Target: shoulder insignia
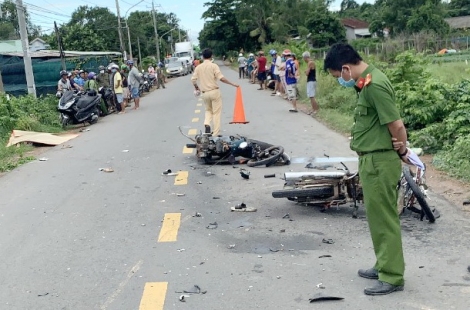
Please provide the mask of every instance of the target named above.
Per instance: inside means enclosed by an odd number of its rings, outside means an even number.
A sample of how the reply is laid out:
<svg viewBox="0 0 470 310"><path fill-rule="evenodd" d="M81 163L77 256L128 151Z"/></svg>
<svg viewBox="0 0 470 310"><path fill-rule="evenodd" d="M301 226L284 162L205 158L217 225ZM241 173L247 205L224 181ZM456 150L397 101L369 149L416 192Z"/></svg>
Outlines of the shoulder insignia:
<svg viewBox="0 0 470 310"><path fill-rule="evenodd" d="M361 77L361 79L360 77L356 83L356 87L360 90L364 87L365 83L365 79Z"/></svg>
<svg viewBox="0 0 470 310"><path fill-rule="evenodd" d="M372 77L370 73L368 74L366 75L368 76L366 76L364 84L365 86L369 85L372 81Z"/></svg>

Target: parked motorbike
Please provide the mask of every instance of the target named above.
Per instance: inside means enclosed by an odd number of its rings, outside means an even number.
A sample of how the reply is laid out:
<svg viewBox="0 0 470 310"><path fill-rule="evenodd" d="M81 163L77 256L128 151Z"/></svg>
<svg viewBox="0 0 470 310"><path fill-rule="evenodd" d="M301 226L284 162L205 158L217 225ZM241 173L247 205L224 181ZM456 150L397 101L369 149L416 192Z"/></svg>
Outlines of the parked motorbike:
<svg viewBox="0 0 470 310"><path fill-rule="evenodd" d="M99 89L99 93L104 101L107 109L108 110L108 114L112 113L116 111L116 109L114 101L114 94L111 88L107 87L100 87Z"/></svg>
<svg viewBox="0 0 470 310"><path fill-rule="evenodd" d="M150 90L148 83L148 81L144 80L141 84L140 82L139 89L139 97L143 95L144 92L149 92Z"/></svg>
<svg viewBox="0 0 470 310"><path fill-rule="evenodd" d="M188 148L195 148L197 157L207 164L215 164L223 162L228 162L233 165L237 162L237 157L248 159L247 164L249 167L279 165L286 165L290 164L290 157L285 153L283 146L276 146L263 142L239 136L219 136L215 137L208 134L204 134L200 133L196 135L194 139L184 134L180 127L180 132L195 143L185 145Z"/></svg>
<svg viewBox="0 0 470 310"><path fill-rule="evenodd" d="M91 124L97 123L99 116L99 104L101 99L101 95L97 94L96 91L90 91L87 93L76 93L73 91L66 91L61 98L57 108L60 113L60 120L63 127L72 124L76 124L88 122Z"/></svg>
<svg viewBox="0 0 470 310"><path fill-rule="evenodd" d="M156 75L152 74L145 73L143 76L144 80L148 82L148 89L150 90L156 83Z"/></svg>

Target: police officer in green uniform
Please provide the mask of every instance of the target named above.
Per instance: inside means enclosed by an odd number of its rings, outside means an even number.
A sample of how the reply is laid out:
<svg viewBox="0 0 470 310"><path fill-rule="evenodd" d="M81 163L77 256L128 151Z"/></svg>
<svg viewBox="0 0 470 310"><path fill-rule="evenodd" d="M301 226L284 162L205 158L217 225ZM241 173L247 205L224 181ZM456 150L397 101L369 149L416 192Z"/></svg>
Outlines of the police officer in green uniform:
<svg viewBox="0 0 470 310"><path fill-rule="evenodd" d="M406 146L407 134L396 105L394 91L390 81L383 73L372 65L365 63L360 56L350 45L339 43L332 46L324 61L324 69L336 77L342 86L355 88L358 94L358 101L354 114L354 122L350 147L357 152L359 159L359 173L363 189L365 207L376 258L376 262L372 269L361 269L357 272L361 277L378 280L376 285L365 289L364 293L368 295L383 295L403 290L404 284L404 271L405 267L402 247L401 230L397 205L397 186L401 173L401 161L408 163Z"/></svg>

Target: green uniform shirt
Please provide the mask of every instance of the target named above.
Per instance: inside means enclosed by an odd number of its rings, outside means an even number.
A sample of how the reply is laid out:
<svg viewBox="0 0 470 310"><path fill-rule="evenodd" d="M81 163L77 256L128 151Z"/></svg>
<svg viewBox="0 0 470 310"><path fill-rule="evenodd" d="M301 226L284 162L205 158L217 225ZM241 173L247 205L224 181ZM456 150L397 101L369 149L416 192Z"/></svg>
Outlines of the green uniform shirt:
<svg viewBox="0 0 470 310"><path fill-rule="evenodd" d="M354 124L352 130L352 137L350 145L351 149L358 152L369 152L379 150L392 150L393 148L391 137L387 124L400 119L400 114L395 102L395 96L393 88L388 78L379 70L370 64L360 77L365 79L369 73L372 80L366 85L364 84L359 94L358 103L355 109L354 118Z"/></svg>

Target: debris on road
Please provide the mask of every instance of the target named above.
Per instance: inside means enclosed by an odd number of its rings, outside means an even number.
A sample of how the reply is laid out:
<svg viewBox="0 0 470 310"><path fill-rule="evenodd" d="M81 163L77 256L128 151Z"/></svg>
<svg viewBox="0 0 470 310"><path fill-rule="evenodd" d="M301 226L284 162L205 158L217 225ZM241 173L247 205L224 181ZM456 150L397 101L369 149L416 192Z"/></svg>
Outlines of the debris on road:
<svg viewBox="0 0 470 310"><path fill-rule="evenodd" d="M277 279L281 279L281 276L276 276Z"/></svg>
<svg viewBox="0 0 470 310"><path fill-rule="evenodd" d="M88 128L83 128L79 131L82 132L88 132L91 130Z"/></svg>
<svg viewBox="0 0 470 310"><path fill-rule="evenodd" d="M470 205L470 199L463 201L463 205Z"/></svg>
<svg viewBox="0 0 470 310"><path fill-rule="evenodd" d="M100 171L108 173L114 172L115 171L111 168L99 168Z"/></svg>
<svg viewBox="0 0 470 310"><path fill-rule="evenodd" d="M220 197L214 196L213 198L214 200L218 199L222 199Z"/></svg>
<svg viewBox="0 0 470 310"><path fill-rule="evenodd" d="M309 169L326 170L327 168L331 168L334 166L330 165L314 165L311 163L309 163L304 167Z"/></svg>
<svg viewBox="0 0 470 310"><path fill-rule="evenodd" d="M323 283L320 283L315 286L320 289L325 289L325 286L323 286Z"/></svg>
<svg viewBox="0 0 470 310"><path fill-rule="evenodd" d="M208 292L201 290L201 289L199 285L194 285L191 289L187 290L179 291L175 291L175 293L192 294L205 294ZM184 295L187 297L190 297L188 296Z"/></svg>
<svg viewBox="0 0 470 310"><path fill-rule="evenodd" d="M40 161L48 161L48 158L44 157L37 159Z"/></svg>
<svg viewBox="0 0 470 310"><path fill-rule="evenodd" d="M197 212L192 216L195 217L202 217L202 214L198 212Z"/></svg>
<svg viewBox="0 0 470 310"><path fill-rule="evenodd" d="M233 213L233 211L242 212L255 212L258 210L255 208L251 207L247 207L245 203L242 203L230 208Z"/></svg>
<svg viewBox="0 0 470 310"><path fill-rule="evenodd" d="M202 182L200 181L198 181L197 184L202 184Z"/></svg>
<svg viewBox="0 0 470 310"><path fill-rule="evenodd" d="M171 169L167 169L166 171L163 171L162 175L172 176L176 176L178 175L177 171L176 173L173 173Z"/></svg>
<svg viewBox="0 0 470 310"><path fill-rule="evenodd" d="M281 249L269 248L270 252L279 252L280 250Z"/></svg>
<svg viewBox="0 0 470 310"><path fill-rule="evenodd" d="M285 229L281 229L280 232L280 233L284 233L286 230Z"/></svg>
<svg viewBox="0 0 470 310"><path fill-rule="evenodd" d="M309 299L310 303L324 301L336 301L345 299L342 297L330 296L320 293L318 293L313 296L313 297Z"/></svg>
<svg viewBox="0 0 470 310"><path fill-rule="evenodd" d="M242 178L247 179L249 179L250 175L250 172L244 169L241 169L240 172L240 176L241 174Z"/></svg>
<svg viewBox="0 0 470 310"><path fill-rule="evenodd" d="M183 302L187 301L184 299L191 296L188 295L182 295L179 297L179 301Z"/></svg>
<svg viewBox="0 0 470 310"><path fill-rule="evenodd" d="M322 243L330 244L334 244L334 240L332 239L324 239L323 238Z"/></svg>
<svg viewBox="0 0 470 310"><path fill-rule="evenodd" d="M61 149L62 147L62 149L73 148L73 146L71 145L62 145Z"/></svg>
<svg viewBox="0 0 470 310"><path fill-rule="evenodd" d="M123 153L125 153L129 152L129 150L122 150Z"/></svg>
<svg viewBox="0 0 470 310"><path fill-rule="evenodd" d="M290 216L288 212L287 214L286 214L281 218L286 219L290 219Z"/></svg>
<svg viewBox="0 0 470 310"><path fill-rule="evenodd" d="M206 228L209 229L217 229L218 227L218 223L216 222L212 222L214 223L209 223L208 227L207 225Z"/></svg>
<svg viewBox="0 0 470 310"><path fill-rule="evenodd" d="M183 248L180 249L177 249L178 252L182 252L186 250Z"/></svg>
<svg viewBox="0 0 470 310"><path fill-rule="evenodd" d="M265 177L263 178L274 178L275 176L275 174L268 174L263 176Z"/></svg>
<svg viewBox="0 0 470 310"><path fill-rule="evenodd" d="M319 256L319 258L328 258L333 256L330 255L323 255Z"/></svg>
<svg viewBox="0 0 470 310"><path fill-rule="evenodd" d="M233 245L229 245L228 248L228 249L232 249L235 248L236 245L234 243Z"/></svg>
<svg viewBox="0 0 470 310"><path fill-rule="evenodd" d="M47 292L43 294L38 294L38 297L41 297L49 295L49 293Z"/></svg>

